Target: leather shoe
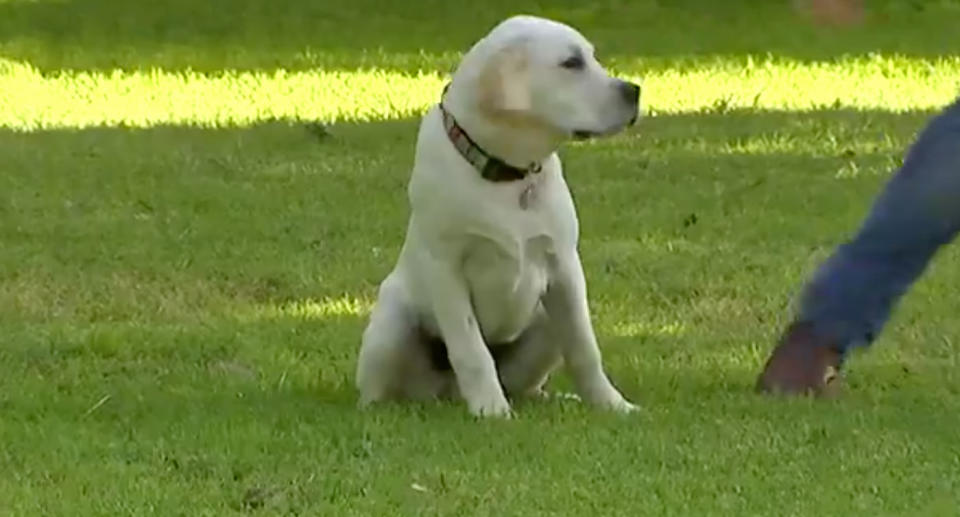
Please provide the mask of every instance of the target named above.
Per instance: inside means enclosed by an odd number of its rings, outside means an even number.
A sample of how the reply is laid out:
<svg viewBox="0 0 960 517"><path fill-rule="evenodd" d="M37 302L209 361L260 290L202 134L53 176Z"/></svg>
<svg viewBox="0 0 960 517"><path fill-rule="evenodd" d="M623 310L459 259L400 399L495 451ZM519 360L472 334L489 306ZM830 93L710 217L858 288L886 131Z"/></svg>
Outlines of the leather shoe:
<svg viewBox="0 0 960 517"><path fill-rule="evenodd" d="M839 372L843 355L835 343L815 333L813 325L807 322L796 322L788 328L769 358L757 382L756 388L759 392L790 395L812 395L816 397L829 397L835 395L838 388Z"/></svg>

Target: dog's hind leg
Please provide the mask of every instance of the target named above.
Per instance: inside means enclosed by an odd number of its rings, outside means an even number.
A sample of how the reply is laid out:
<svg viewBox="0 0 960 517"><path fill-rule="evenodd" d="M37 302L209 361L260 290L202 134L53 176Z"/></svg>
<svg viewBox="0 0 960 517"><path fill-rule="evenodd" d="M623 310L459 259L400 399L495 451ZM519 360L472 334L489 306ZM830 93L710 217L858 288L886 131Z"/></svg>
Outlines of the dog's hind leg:
<svg viewBox="0 0 960 517"><path fill-rule="evenodd" d="M362 407L378 401L401 399L416 399L425 400L440 397L449 389L450 380L443 373L432 370L427 347L422 343L423 337L420 332L417 317L409 302L402 280L397 275L389 275L381 285L377 301L362 339L356 374L356 385L360 395L359 403Z"/></svg>

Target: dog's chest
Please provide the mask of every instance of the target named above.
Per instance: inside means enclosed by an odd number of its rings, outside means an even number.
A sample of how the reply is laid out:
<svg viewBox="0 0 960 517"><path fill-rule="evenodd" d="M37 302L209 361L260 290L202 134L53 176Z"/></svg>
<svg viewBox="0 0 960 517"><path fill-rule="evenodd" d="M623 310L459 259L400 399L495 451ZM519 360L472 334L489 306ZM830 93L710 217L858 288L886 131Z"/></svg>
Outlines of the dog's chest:
<svg viewBox="0 0 960 517"><path fill-rule="evenodd" d="M550 239L544 235L519 242L519 255L510 253L491 241L479 240L469 248L464 264L464 270L470 291L474 311L483 333L488 341L508 341L514 339L528 327L540 300L547 287L549 278L548 265L548 255L551 245Z"/></svg>

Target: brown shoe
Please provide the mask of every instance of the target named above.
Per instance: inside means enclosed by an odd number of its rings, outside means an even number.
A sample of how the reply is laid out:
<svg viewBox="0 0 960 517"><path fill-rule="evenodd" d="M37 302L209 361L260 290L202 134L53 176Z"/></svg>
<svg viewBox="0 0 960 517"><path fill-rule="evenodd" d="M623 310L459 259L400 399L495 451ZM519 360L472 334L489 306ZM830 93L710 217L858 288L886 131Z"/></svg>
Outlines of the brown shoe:
<svg viewBox="0 0 960 517"><path fill-rule="evenodd" d="M792 324L787 330L768 360L758 380L756 389L761 392L795 395L812 395L818 397L829 397L836 393L842 356L835 344L816 334L811 323L801 322Z"/></svg>

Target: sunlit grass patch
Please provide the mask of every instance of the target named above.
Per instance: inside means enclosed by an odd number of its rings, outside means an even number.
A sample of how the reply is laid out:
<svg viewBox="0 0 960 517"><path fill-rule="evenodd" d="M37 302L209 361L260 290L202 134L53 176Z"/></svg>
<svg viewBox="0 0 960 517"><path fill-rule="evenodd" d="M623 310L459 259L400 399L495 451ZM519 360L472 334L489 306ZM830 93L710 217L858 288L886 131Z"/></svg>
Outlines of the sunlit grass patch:
<svg viewBox="0 0 960 517"><path fill-rule="evenodd" d="M277 319L281 318L304 319L322 319L347 316L362 317L368 315L373 305L373 301L348 295L330 298L298 300L257 307L249 315L255 318Z"/></svg>
<svg viewBox="0 0 960 517"><path fill-rule="evenodd" d="M699 111L723 112L741 108L771 110L796 110L852 108L895 112L936 108L955 98L960 91L960 57L925 59L875 54L868 56L839 58L835 61L806 63L788 59L743 57L717 58L689 67L659 70L645 80L647 105L651 110L672 113ZM628 71L637 73L632 66Z"/></svg>
<svg viewBox="0 0 960 517"><path fill-rule="evenodd" d="M107 126L148 127L164 124L199 126L241 126L272 119L317 120L331 121L392 119L412 116L434 101L442 90L443 80L438 75L428 73L413 75L377 70L290 72L282 70L266 72L240 72L228 70L212 74L156 70L132 72L63 72L44 76L27 64L7 62L0 71L0 127L28 130L37 128Z"/></svg>
<svg viewBox="0 0 960 517"><path fill-rule="evenodd" d="M271 119L342 121L386 120L416 116L438 100L447 77L434 72L409 73L375 68L353 70L263 71L224 70L216 73L154 69L146 71L62 71L44 75L26 63L0 59L0 126L21 130L62 127L115 126L146 127L164 124L203 126L240 126ZM946 103L960 91L960 58L925 59L877 55L811 63L779 58L715 57L676 67L645 68L643 59L616 59L618 71L626 77L644 83L643 106L651 113L723 112L735 109L790 110L801 111L828 107L897 111L931 109Z"/></svg>
<svg viewBox="0 0 960 517"><path fill-rule="evenodd" d="M613 325L612 334L619 337L641 337L650 335L661 336L680 336L684 334L685 330L685 325L679 321L659 324L649 322L635 321L619 322Z"/></svg>

